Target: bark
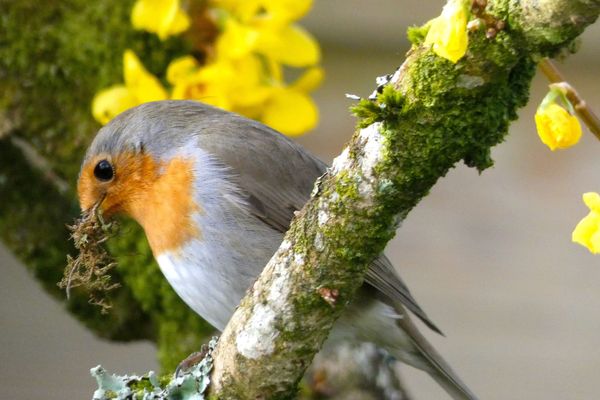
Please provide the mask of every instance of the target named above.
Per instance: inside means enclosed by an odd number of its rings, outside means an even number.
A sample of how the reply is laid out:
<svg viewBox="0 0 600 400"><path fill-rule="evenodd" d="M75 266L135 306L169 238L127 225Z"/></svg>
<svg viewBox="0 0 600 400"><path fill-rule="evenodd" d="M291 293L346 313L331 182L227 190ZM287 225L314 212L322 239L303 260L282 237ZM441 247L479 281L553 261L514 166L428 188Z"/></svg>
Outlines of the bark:
<svg viewBox="0 0 600 400"><path fill-rule="evenodd" d="M311 199L294 220L281 246L241 303L222 335L215 353L210 393L213 398L227 399L290 398L295 395L296 386L336 320L361 283L368 264L386 245L405 216L442 176L460 160L481 170L491 166L490 148L504 139L510 121L516 119L516 110L526 103L537 57L555 54L573 40L598 16L600 1L488 1L486 20L492 27L503 26L490 35L488 27L471 32L468 55L455 65L436 56L421 43L426 31L413 30L411 37L415 43L406 60L374 101L362 101L355 110L360 117L359 128L346 149L334 161L332 168L317 182Z"/></svg>

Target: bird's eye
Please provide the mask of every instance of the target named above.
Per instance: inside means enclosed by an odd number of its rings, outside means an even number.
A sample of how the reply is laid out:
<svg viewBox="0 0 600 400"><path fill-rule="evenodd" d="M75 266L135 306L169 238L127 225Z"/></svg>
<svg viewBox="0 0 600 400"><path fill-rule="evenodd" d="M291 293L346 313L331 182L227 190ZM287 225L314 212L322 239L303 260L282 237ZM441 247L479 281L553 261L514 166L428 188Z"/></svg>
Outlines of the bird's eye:
<svg viewBox="0 0 600 400"><path fill-rule="evenodd" d="M114 172L113 167L109 161L105 160L100 160L94 169L94 175L98 180L106 182L111 180L114 176Z"/></svg>

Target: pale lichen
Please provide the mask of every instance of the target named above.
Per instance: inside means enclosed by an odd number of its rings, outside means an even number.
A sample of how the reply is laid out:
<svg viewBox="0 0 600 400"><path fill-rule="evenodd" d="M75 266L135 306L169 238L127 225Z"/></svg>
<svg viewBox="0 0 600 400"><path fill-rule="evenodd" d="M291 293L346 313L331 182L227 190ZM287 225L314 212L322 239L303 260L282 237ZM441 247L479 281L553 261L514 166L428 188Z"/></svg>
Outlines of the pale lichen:
<svg viewBox="0 0 600 400"><path fill-rule="evenodd" d="M122 400L203 400L210 381L210 375L213 365L213 358L212 353L217 343L217 338L213 338L208 344L204 358L197 364L180 374L174 375L163 384L154 372L150 371L143 376L134 375L130 376L126 375L120 376L108 373L100 366L95 367L90 370L91 375L97 380L98 388L93 395L93 400L107 400L111 399Z"/></svg>

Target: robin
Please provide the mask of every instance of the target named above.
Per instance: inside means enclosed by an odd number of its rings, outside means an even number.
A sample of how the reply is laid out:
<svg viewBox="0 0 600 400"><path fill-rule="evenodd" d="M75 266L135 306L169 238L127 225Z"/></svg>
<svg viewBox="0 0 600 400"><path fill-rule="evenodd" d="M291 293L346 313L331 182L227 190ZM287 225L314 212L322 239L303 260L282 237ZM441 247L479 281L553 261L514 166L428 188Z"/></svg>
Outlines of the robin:
<svg viewBox="0 0 600 400"><path fill-rule="evenodd" d="M223 330L243 296L278 248L293 216L308 200L315 180L326 171L327 165L281 134L264 125L232 113L193 101L161 101L140 105L119 115L99 131L86 153L78 182L78 192L82 211L98 205L106 216L121 213L131 216L143 227L153 253L164 275L176 292L193 310L219 330ZM455 399L477 399L413 325L406 310L410 311L436 332L441 333L417 303L389 260L382 254L370 265L365 281L354 301L336 323L328 340L333 341L340 338L373 342L387 349L395 358L427 372Z"/></svg>

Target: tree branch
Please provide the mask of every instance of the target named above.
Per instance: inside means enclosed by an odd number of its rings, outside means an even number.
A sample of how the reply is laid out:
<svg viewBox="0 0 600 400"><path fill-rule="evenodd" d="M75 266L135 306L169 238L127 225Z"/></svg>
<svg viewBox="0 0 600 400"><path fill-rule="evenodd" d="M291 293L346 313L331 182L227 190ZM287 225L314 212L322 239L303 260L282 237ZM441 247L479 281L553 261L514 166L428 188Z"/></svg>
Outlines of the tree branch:
<svg viewBox="0 0 600 400"><path fill-rule="evenodd" d="M420 42L426 32L413 30L414 45L406 61L373 102L362 101L356 109L360 127L343 153L336 158L331 169L317 182L312 198L294 220L281 246L242 302L223 333L216 350L210 392L213 397L227 399L292 398L298 382L326 337L333 324L360 285L369 262L382 251L400 223L437 180L460 160L481 170L491 166L490 148L504 139L510 121L516 119L516 110L526 103L537 57L553 54L573 40L598 16L600 1L515 1L499 0L488 2L487 12L498 21L505 21L505 28L490 38L484 28L470 33L469 53L456 65L437 57ZM322 294L338 292L333 301Z"/></svg>

